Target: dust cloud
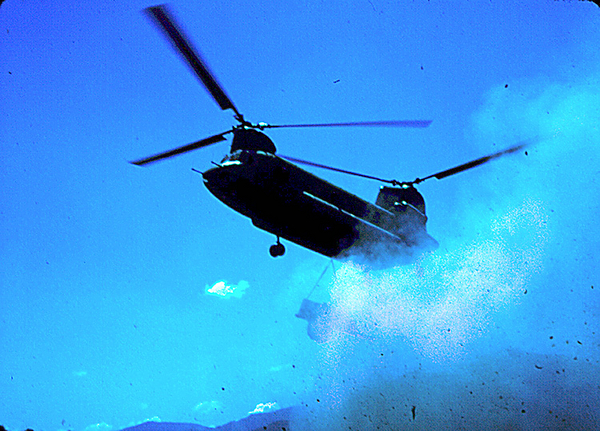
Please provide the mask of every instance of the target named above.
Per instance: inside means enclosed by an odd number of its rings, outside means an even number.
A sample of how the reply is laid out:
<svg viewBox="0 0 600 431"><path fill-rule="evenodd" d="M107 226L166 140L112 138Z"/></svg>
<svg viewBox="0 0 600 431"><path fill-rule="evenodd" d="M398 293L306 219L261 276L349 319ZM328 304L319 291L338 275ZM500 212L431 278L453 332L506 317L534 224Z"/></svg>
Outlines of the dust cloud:
<svg viewBox="0 0 600 431"><path fill-rule="evenodd" d="M449 226L442 226L441 249L425 255L416 264L373 272L350 262L338 269L329 288L331 312L328 329L333 336L322 347L317 368L312 376L315 389L305 393L303 414L296 429L600 429L600 376L598 324L600 309L597 256L599 241L600 105L597 98L600 91L598 79L588 78L576 84L538 80L511 84L511 92L502 87L489 93L481 110L473 118L472 140L489 154L490 143L499 142L497 149L534 136L537 142L518 157L490 164L482 178L490 178L469 188L454 205L456 213L448 217Z"/></svg>

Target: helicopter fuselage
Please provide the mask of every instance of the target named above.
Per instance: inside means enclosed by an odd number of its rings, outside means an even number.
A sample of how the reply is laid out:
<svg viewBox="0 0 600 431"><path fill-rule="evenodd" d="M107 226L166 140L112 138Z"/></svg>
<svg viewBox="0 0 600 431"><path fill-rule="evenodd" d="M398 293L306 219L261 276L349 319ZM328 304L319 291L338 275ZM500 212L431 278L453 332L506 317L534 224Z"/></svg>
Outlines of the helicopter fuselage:
<svg viewBox="0 0 600 431"><path fill-rule="evenodd" d="M423 253L423 248L432 249L437 248L437 242L426 233L425 226L427 218L418 208L422 201L413 203L396 199L390 202L381 196L385 189L399 190L397 188L383 187L378 200L386 208L366 201L304 170L271 152L261 150L260 146L250 149L235 147L235 137L231 153L219 164L203 173L204 182L209 191L221 201L236 211L250 218L256 227L328 257L343 259L350 258L370 264L379 263L386 265L413 262L417 254ZM259 132L253 131L252 136L269 138Z"/></svg>

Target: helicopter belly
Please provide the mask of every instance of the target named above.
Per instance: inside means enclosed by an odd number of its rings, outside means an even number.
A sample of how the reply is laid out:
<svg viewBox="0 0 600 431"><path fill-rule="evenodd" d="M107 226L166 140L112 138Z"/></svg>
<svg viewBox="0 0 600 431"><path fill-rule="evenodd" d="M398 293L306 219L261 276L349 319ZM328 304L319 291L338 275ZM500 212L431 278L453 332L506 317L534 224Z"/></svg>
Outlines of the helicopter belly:
<svg viewBox="0 0 600 431"><path fill-rule="evenodd" d="M302 190L290 186L289 182L282 182L273 171L266 173L263 169L240 164L212 168L203 174L206 186L212 194L228 206L251 219L255 226L324 255L334 258L358 240L357 220L351 216L310 196Z"/></svg>

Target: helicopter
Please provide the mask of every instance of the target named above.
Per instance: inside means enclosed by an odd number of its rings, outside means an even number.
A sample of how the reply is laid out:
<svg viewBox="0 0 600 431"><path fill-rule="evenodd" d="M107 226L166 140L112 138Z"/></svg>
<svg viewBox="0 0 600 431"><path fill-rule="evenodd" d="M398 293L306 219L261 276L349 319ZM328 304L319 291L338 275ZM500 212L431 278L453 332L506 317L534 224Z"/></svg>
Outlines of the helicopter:
<svg viewBox="0 0 600 431"><path fill-rule="evenodd" d="M351 260L373 266L387 266L412 263L426 251L434 251L438 246L437 241L426 232L427 219L424 199L414 186L431 178L441 179L480 165L503 155L520 150L526 144L519 144L504 150L425 177L406 182L380 178L278 154L274 142L262 131L277 128L340 127L398 127L427 128L431 120L372 121L336 123L274 125L262 122L256 124L247 121L234 104L183 31L166 5L160 5L143 9L190 68L222 110L231 110L238 124L226 131L192 143L131 162L135 165L142 166L224 141L227 135L232 134L230 151L221 162L203 172L193 169L202 175L205 186L215 197L234 210L250 219L255 227L275 235L277 242L268 249L272 257L283 256L286 250L281 242L282 238L327 257L342 260ZM375 203L369 202L299 167L298 163L390 184L381 186Z"/></svg>

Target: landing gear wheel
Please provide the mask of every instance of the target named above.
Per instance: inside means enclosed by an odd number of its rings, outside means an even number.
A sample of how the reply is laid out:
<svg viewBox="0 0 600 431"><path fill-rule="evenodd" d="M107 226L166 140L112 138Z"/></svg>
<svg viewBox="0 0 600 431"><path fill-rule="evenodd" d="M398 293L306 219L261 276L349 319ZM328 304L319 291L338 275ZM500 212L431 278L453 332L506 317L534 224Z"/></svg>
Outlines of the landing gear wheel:
<svg viewBox="0 0 600 431"><path fill-rule="evenodd" d="M282 244L278 241L277 243L271 246L269 250L270 254L272 257L276 257L283 256L285 253L285 248L283 244Z"/></svg>

